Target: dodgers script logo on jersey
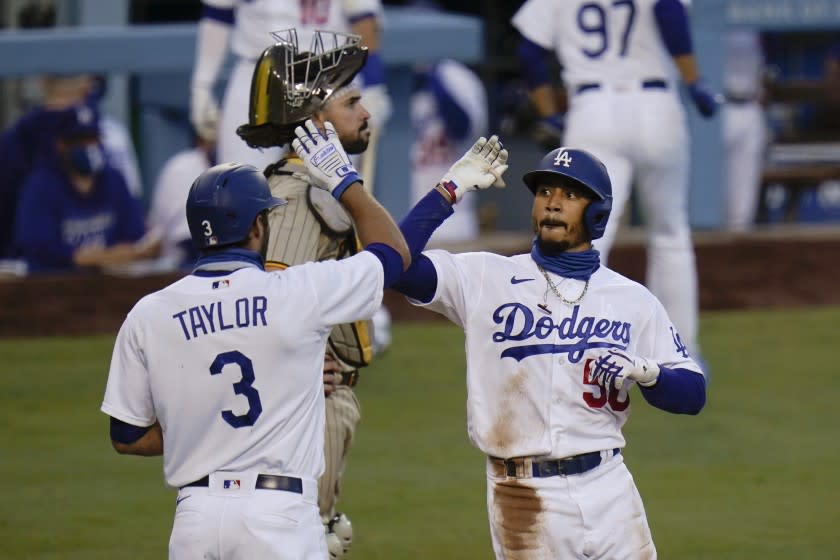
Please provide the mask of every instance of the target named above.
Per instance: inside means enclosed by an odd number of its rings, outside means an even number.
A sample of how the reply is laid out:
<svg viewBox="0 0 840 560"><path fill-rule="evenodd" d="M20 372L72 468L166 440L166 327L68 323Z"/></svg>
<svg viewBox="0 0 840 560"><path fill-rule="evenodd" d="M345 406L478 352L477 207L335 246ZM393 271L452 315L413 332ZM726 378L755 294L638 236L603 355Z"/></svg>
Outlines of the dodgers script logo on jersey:
<svg viewBox="0 0 840 560"><path fill-rule="evenodd" d="M551 316L543 315L535 320L533 311L528 307L520 303L504 303L493 312L493 322L503 325L503 330L494 332L492 336L494 342L541 340L556 336L563 340L574 340L568 344L554 344L538 343L507 347L500 353L501 358L510 357L518 361L530 356L542 354L568 354L569 363L578 363L582 358L586 350L598 348L614 348L626 350L630 342L632 325L627 322L589 316L579 317L581 306L575 305L571 314L556 324Z"/></svg>

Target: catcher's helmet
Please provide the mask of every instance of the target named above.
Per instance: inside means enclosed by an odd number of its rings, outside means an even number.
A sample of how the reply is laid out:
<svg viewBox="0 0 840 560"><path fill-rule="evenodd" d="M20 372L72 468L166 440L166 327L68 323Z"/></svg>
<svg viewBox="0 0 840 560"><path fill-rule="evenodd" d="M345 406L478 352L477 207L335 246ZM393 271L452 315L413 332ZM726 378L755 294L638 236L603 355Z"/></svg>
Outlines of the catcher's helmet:
<svg viewBox="0 0 840 560"><path fill-rule="evenodd" d="M584 212L584 222L592 240L603 236L612 206L612 192L610 179L605 165L596 157L585 150L564 147L560 147L545 155L541 160L537 169L524 173L523 180L527 186L534 194L539 183L544 182L549 184L556 183L559 177L567 178L589 190L595 196Z"/></svg>
<svg viewBox="0 0 840 560"><path fill-rule="evenodd" d="M301 124L323 105L326 99L337 90L350 83L365 63L367 56L367 47L360 46L360 36L328 31L314 31L310 52L298 52L297 37L295 28L272 33L277 42L263 51L257 62L252 76L248 124L238 127L237 134L252 147L282 146L294 139L294 128Z"/></svg>
<svg viewBox="0 0 840 560"><path fill-rule="evenodd" d="M194 246L199 249L229 245L242 241L246 238L256 216L262 211L286 204L285 200L273 197L267 182L262 173L253 166L242 164L226 163L212 167L200 175L193 183L188 194L186 205L187 220Z"/></svg>

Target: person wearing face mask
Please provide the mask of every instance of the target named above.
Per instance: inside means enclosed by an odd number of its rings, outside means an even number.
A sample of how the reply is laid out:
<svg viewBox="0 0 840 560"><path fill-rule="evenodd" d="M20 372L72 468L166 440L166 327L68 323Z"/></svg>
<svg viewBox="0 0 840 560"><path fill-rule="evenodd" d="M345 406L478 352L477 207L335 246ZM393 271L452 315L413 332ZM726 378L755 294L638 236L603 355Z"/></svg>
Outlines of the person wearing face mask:
<svg viewBox="0 0 840 560"><path fill-rule="evenodd" d="M99 118L96 109L83 103L65 111L57 126L53 157L44 159L30 174L22 186L16 210L14 240L15 252L26 262L29 273L55 272L106 267L152 257L160 246L146 237L142 204L130 194L124 178L106 159L100 139Z"/></svg>

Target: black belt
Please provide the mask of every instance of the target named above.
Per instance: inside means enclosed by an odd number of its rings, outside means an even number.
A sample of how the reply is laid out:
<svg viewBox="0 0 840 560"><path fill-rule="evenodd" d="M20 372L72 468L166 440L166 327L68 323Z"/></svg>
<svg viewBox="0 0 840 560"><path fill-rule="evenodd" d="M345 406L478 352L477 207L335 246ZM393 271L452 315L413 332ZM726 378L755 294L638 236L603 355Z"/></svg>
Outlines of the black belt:
<svg viewBox="0 0 840 560"><path fill-rule="evenodd" d="M275 490L279 490L302 494L303 490L302 480L300 478L277 475L258 474L255 489ZM187 484L182 487L209 487L209 475Z"/></svg>
<svg viewBox="0 0 840 560"><path fill-rule="evenodd" d="M668 86L666 81L662 79L649 79L641 82L641 87L644 89L667 89ZM599 89L601 88L601 83L584 83L577 86L575 93L579 94L585 91Z"/></svg>
<svg viewBox="0 0 840 560"><path fill-rule="evenodd" d="M342 385L351 387L355 387L358 382L359 378L359 370L354 370L350 372L339 372L340 379L337 385Z"/></svg>
<svg viewBox="0 0 840 560"><path fill-rule="evenodd" d="M556 476L566 476L580 474L593 469L601 464L602 459L600 450L561 459L534 460L531 464L531 475L538 478ZM495 462L504 466L505 476L517 477L517 470L523 472L525 464L522 458L505 460L493 458ZM620 451L619 447L612 450L612 456L618 455Z"/></svg>

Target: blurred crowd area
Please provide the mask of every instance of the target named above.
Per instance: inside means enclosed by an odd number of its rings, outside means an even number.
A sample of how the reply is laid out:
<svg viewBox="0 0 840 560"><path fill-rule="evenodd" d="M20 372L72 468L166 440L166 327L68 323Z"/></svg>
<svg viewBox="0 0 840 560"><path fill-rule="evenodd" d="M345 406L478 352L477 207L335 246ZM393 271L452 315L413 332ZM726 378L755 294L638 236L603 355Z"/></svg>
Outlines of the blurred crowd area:
<svg viewBox="0 0 840 560"><path fill-rule="evenodd" d="M735 91L724 76L721 87L726 106L735 108L754 103L760 108L760 132L745 130L738 132L758 142L760 174L756 186L722 185L724 189L755 188L758 194L746 225L739 226L740 231L781 223L840 223L840 32L828 31L764 32L746 30L741 38L728 42L724 72L757 75L756 83ZM120 238L130 243L108 254L99 251L73 260L73 265L101 267L143 261L147 270L170 270L189 262L182 254L179 262L168 258L159 233L161 211L154 198L165 166L145 167L138 100L141 86L135 75L30 75L0 80L0 122L7 142L12 130L16 144L0 154L0 168L6 186L31 180L31 170L38 165L38 149L81 166L105 165L114 172L114 186L107 203L120 206ZM500 133L505 140L541 153L534 134L539 120L528 98L528 93L516 55L518 36L509 21L521 4L519 0L491 2L385 0L383 4L477 16L484 24L485 56L480 63L468 65L487 89L487 130ZM72 17L72 2L5 0L0 1L0 24L5 29L45 28L77 24ZM30 198L28 211L20 212L21 197L4 194L0 204L1 221L8 229L0 235L2 271L13 275L28 272L14 256L12 225L18 215L17 227L40 231L49 219L49 204ZM129 4L129 24L189 23L198 21L202 8L200 0L132 0ZM509 208L503 198L481 198L477 210L480 233L505 231L525 224L504 219ZM196 150L212 163L212 146L205 146L195 137L189 122L189 106L166 113L169 130L177 130L185 140L184 151ZM110 114L106 100L113 80L119 80L129 111L121 114ZM97 133L89 134L87 117L78 110L80 104L94 108L92 117ZM39 120L46 109L56 118L47 124ZM38 140L16 142L36 130ZM637 225L640 218L630 212L627 225ZM97 155L90 144L102 144L103 153ZM93 244L102 247L113 245L109 238ZM739 144L745 141L734 136L729 140ZM50 178L36 177L42 183Z"/></svg>

